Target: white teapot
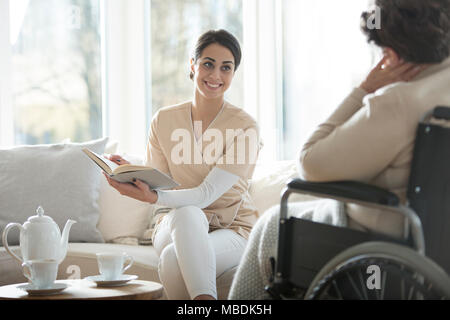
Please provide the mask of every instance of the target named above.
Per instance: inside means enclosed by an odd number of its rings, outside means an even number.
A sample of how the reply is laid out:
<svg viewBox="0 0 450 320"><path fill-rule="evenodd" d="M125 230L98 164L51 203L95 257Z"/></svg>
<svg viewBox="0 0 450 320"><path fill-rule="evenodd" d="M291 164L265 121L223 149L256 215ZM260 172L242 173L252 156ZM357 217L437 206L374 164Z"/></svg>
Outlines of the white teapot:
<svg viewBox="0 0 450 320"><path fill-rule="evenodd" d="M44 215L44 211L40 205L36 211L37 215L29 217L23 226L18 223L9 223L4 229L2 237L3 244L7 252L10 254L22 264L25 261L39 259L49 259L56 260L58 264L62 262L66 255L70 228L76 221L72 220L68 220L65 225L62 235L58 226L51 217ZM18 227L20 230L20 248L22 257L20 257L10 250L7 241L7 234L12 227Z"/></svg>

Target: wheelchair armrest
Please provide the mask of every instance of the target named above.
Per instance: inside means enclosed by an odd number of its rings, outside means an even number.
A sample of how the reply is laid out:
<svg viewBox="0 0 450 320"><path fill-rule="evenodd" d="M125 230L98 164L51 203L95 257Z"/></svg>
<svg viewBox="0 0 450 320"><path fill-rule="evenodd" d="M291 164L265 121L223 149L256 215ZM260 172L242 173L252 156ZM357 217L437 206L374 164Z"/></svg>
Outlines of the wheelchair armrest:
<svg viewBox="0 0 450 320"><path fill-rule="evenodd" d="M431 118L450 120L450 107L438 106L434 108L434 109L427 112L421 117L420 122L423 123L428 123Z"/></svg>
<svg viewBox="0 0 450 320"><path fill-rule="evenodd" d="M398 197L393 193L381 188L359 182L351 181L321 182L310 182L295 178L297 179L292 179L287 182L287 188L294 192L307 193L315 195L319 195L343 198L347 200L353 200L394 207L398 206L400 202Z"/></svg>
<svg viewBox="0 0 450 320"><path fill-rule="evenodd" d="M288 198L291 193L301 193L319 197L329 198L344 202L352 202L367 206L383 208L401 213L408 219L412 227L412 234L415 247L420 253L424 254L425 247L421 221L414 210L405 205L401 205L398 196L391 192L375 186L359 182L351 181L319 182L309 182L297 178L288 180L285 190L283 191L280 206L280 224L287 219L287 204ZM407 229L407 225L405 225L405 235L408 234Z"/></svg>

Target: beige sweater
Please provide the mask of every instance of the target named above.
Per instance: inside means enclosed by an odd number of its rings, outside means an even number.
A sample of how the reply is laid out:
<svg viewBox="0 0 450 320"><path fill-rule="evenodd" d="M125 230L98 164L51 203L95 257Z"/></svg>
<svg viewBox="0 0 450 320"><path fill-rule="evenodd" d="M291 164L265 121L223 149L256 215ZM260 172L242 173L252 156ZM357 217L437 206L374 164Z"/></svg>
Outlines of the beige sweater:
<svg viewBox="0 0 450 320"><path fill-rule="evenodd" d="M196 141L191 113L191 101L181 104L160 109L152 119L147 149L146 164L160 170L169 175L181 185L177 189L187 189L199 186L214 166L241 177L237 183L214 202L203 210L208 219L211 231L221 228L230 228L247 239L253 225L257 221L258 213L249 195L248 191L259 151L262 146L259 135L259 129L254 119L244 111L226 102L215 118L200 138ZM248 133L245 146L241 143ZM217 139L220 135L224 139L222 143ZM254 134L253 139L250 138L250 133ZM156 230L161 218L156 223Z"/></svg>
<svg viewBox="0 0 450 320"><path fill-rule="evenodd" d="M311 181L327 181L354 180L364 182L387 189L397 194L405 204L407 187L417 126L420 118L423 114L437 106L450 106L450 58L441 63L426 69L411 82L399 82L385 87L370 95L361 89L355 89L325 122L319 125L305 144L300 154L300 170L304 178ZM403 218L397 214L354 205L347 205L347 211L350 219L366 228L397 236L402 234L404 223Z"/></svg>

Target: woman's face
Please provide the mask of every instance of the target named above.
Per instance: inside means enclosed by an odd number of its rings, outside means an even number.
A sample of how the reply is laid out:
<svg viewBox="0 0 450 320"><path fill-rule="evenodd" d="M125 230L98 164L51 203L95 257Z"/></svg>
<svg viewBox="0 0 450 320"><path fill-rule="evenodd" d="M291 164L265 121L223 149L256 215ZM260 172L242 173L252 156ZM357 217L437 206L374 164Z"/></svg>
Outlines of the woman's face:
<svg viewBox="0 0 450 320"><path fill-rule="evenodd" d="M195 62L191 60L191 69L194 74L193 80L197 91L203 96L208 99L213 99L223 97L224 93L230 86L234 75L235 65L234 57L230 50L225 47L215 43L206 47L203 51L200 58Z"/></svg>

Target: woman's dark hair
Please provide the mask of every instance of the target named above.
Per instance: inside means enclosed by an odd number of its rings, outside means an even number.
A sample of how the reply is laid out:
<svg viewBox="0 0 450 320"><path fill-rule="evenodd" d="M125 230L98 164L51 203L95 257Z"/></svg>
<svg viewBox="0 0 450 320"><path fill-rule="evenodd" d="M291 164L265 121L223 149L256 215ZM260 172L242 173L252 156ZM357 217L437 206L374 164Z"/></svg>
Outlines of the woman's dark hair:
<svg viewBox="0 0 450 320"><path fill-rule="evenodd" d="M201 35L197 41L193 52L193 56L194 62L198 60L201 56L204 49L210 45L216 43L221 45L230 50L234 58L235 62L235 71L240 64L242 55L240 45L238 41L232 34L225 30L221 29L219 30L210 30ZM193 72L190 73L190 78L193 79Z"/></svg>
<svg viewBox="0 0 450 320"><path fill-rule="evenodd" d="M439 63L450 56L450 0L377 0L375 2L377 9L371 12L364 12L361 17L361 23L362 29L368 38L368 42L372 41L377 45L381 47L389 47L396 51L399 56L408 62L417 63ZM375 28L367 24L370 18L377 17L376 10L380 10L378 18L381 18L381 28Z"/></svg>

